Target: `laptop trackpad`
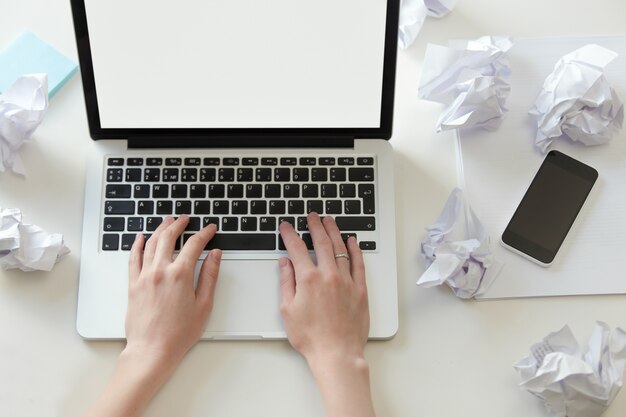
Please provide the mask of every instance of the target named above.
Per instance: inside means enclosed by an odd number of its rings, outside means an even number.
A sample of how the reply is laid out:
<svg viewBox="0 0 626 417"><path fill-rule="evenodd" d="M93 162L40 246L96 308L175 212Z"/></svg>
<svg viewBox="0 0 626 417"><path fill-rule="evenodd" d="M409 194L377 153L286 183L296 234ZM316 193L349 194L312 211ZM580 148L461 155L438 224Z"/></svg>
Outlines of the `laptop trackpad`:
<svg viewBox="0 0 626 417"><path fill-rule="evenodd" d="M280 298L279 273L278 261L274 259L268 260L236 260L222 259L213 308L203 338L284 338L284 331L279 309Z"/></svg>

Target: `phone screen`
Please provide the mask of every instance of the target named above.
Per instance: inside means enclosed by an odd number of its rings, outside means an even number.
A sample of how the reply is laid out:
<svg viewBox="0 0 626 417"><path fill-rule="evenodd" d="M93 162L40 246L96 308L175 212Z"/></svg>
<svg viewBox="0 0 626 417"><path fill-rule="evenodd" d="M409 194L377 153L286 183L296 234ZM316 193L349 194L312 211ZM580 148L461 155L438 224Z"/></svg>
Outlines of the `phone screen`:
<svg viewBox="0 0 626 417"><path fill-rule="evenodd" d="M596 180L598 175L596 170L558 151L551 151L546 157L503 234L502 239L504 243L536 259L545 264L552 262L591 190Z"/></svg>

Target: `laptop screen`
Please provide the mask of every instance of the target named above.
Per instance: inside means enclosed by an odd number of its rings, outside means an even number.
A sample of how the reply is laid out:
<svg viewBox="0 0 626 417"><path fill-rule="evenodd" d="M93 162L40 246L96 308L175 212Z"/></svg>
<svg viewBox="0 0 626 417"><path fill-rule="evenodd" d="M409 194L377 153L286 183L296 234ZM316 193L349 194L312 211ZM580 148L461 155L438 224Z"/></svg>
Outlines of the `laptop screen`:
<svg viewBox="0 0 626 417"><path fill-rule="evenodd" d="M387 0L203 0L156 1L152 0L84 0L100 123L102 129L149 129L314 128L379 128L381 121Z"/></svg>

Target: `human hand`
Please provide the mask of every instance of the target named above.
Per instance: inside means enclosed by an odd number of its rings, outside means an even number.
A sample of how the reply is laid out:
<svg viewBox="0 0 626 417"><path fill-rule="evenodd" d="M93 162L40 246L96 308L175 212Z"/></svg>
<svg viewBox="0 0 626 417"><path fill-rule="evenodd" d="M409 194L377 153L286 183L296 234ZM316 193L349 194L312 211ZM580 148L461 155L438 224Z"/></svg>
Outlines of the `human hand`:
<svg viewBox="0 0 626 417"><path fill-rule="evenodd" d="M365 345L369 330L369 314L364 262L361 251L354 237L348 238L347 247L333 218L325 217L322 222L317 213L310 213L307 220L317 259L317 267L313 262L304 243L287 221L280 224L280 232L291 259L280 258L281 314L285 324L287 335L292 346L304 356L312 367L335 359L346 360L363 358ZM347 253L350 259L334 256Z"/></svg>
<svg viewBox="0 0 626 417"><path fill-rule="evenodd" d="M127 349L140 350L142 354L151 356L158 361L165 361L174 366L197 341L202 334L212 308L222 252L216 249L208 253L201 267L196 290L194 290L194 274L196 263L203 249L216 233L216 226L211 224L189 238L174 261L173 256L175 243L189 222L188 216L183 215L176 220L171 217L166 218L146 243L144 248L144 235L138 234L130 252L129 269L129 294L126 324Z"/></svg>

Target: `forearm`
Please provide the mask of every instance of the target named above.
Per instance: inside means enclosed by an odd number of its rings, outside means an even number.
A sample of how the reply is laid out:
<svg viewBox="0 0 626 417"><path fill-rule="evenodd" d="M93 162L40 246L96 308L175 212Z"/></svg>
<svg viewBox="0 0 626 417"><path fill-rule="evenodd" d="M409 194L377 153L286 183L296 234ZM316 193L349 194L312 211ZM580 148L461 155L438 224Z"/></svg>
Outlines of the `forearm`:
<svg viewBox="0 0 626 417"><path fill-rule="evenodd" d="M130 348L126 348L119 357L114 371L104 391L87 413L87 417L131 417L140 415L151 399L174 371L176 364L151 356Z"/></svg>
<svg viewBox="0 0 626 417"><path fill-rule="evenodd" d="M362 356L352 357L338 357L309 361L309 365L319 388L323 399L327 417L374 417L375 413L371 397L369 374L369 367L366 361Z"/></svg>

